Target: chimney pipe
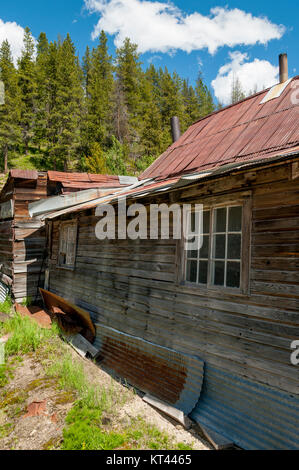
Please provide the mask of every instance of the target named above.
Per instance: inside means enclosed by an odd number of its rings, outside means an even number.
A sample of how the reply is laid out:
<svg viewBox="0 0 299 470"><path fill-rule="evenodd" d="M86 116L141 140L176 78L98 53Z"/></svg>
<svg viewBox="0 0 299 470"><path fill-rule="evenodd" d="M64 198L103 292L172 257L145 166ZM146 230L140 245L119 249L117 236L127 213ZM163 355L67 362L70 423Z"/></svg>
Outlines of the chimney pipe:
<svg viewBox="0 0 299 470"><path fill-rule="evenodd" d="M171 124L172 136L173 142L175 142L179 139L181 135L180 126L180 122L178 117L176 116L175 116L171 118Z"/></svg>
<svg viewBox="0 0 299 470"><path fill-rule="evenodd" d="M288 57L286 53L279 55L279 67L280 79L280 83L285 83L288 79Z"/></svg>

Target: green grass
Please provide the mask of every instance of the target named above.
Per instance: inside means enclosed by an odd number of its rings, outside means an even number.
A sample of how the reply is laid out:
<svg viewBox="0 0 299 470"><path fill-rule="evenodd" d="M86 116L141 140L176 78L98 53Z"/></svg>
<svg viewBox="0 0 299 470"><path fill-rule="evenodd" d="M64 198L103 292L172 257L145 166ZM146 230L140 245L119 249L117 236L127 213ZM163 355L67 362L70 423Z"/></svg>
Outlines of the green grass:
<svg viewBox="0 0 299 470"><path fill-rule="evenodd" d="M0 303L0 312L7 314L10 314L12 311L12 305L13 305L11 300L10 297L6 297L6 300L2 303Z"/></svg>
<svg viewBox="0 0 299 470"><path fill-rule="evenodd" d="M28 297L24 298L21 304L23 306L28 307L32 305L32 299L29 295Z"/></svg>
<svg viewBox="0 0 299 470"><path fill-rule="evenodd" d="M8 321L0 325L0 336L7 333L12 334L5 346L6 363L0 367L0 387L5 385L13 376L14 370L18 363L23 360L23 355L35 353L35 357L44 366L45 379L59 390L57 399L67 403L72 403L76 400L68 414L63 432L63 441L61 445L57 442L47 443L47 448L60 448L64 450L106 450L121 449L125 450L144 449L158 450L163 449L189 450L193 448L182 443L174 443L173 439L166 433L149 424L141 417L132 419L129 426L117 420L117 411L134 393L126 389L116 388L113 381L108 386L100 387L90 383L81 361L73 357L68 348L59 338L59 328L55 323L51 329L44 329L28 317L22 317L16 312ZM17 416L23 410L20 406L24 398L13 392L6 391L3 396L0 408L6 408L12 405L11 412L12 416ZM0 307L0 311L11 312L12 308L12 302L8 299ZM31 389L40 385L41 379L32 382L24 392L28 394ZM10 428L7 426L0 428L0 438L9 434Z"/></svg>
<svg viewBox="0 0 299 470"><path fill-rule="evenodd" d="M56 324L52 325L51 329L43 329L35 322L28 317L22 317L16 312L9 320L2 324L0 324L0 337L8 333L11 335L5 345L5 364L0 365L0 387L2 387L12 378L16 363L22 361L22 356L31 352L36 352L44 343L49 344L49 340L56 338L59 332L59 330ZM11 313L12 307L12 303L10 299L6 299L4 303L0 305L0 311L8 314Z"/></svg>
<svg viewBox="0 0 299 470"><path fill-rule="evenodd" d="M50 169L47 160L47 155L43 149L39 150L40 149L34 147L30 147L27 156L25 152L17 153L12 154L9 159L9 168L16 168L26 170L38 170L43 171Z"/></svg>
<svg viewBox="0 0 299 470"><path fill-rule="evenodd" d="M16 313L15 312L14 316L3 325L3 329L5 333L11 333L11 336L8 340L5 347L5 355L8 357L19 354L26 354L30 352L35 352L41 345L45 341L58 335L58 329L55 323L50 329L46 329L42 328L28 317L23 317Z"/></svg>
<svg viewBox="0 0 299 470"><path fill-rule="evenodd" d="M112 450L124 444L125 440L125 435L114 432L108 432L102 429L102 416L103 410L100 408L90 408L85 402L85 400L79 400L69 413L66 419L66 423L67 425L63 432L63 439L62 450Z"/></svg>

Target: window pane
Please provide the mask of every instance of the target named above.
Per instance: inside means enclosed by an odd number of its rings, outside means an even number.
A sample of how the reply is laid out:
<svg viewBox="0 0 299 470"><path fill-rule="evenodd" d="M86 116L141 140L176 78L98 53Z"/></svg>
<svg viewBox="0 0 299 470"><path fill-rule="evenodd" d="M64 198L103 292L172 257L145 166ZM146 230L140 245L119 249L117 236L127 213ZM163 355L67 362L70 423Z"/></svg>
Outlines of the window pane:
<svg viewBox="0 0 299 470"><path fill-rule="evenodd" d="M241 255L241 236L240 234L230 235L232 234L228 235L228 259L240 259Z"/></svg>
<svg viewBox="0 0 299 470"><path fill-rule="evenodd" d="M229 208L229 217L228 230L231 231L241 231L242 227L242 208L241 206L239 207L233 207Z"/></svg>
<svg viewBox="0 0 299 470"><path fill-rule="evenodd" d="M215 262L214 263L214 285L221 286L225 285L224 284L224 277L225 263L223 262L217 261Z"/></svg>
<svg viewBox="0 0 299 470"><path fill-rule="evenodd" d="M193 211L191 214L191 232L194 233L195 231L195 214Z"/></svg>
<svg viewBox="0 0 299 470"><path fill-rule="evenodd" d="M207 284L208 268L208 261L200 261L199 264L199 283L203 284Z"/></svg>
<svg viewBox="0 0 299 470"><path fill-rule="evenodd" d="M239 288L240 286L240 263L236 262L228 262L227 265L227 287Z"/></svg>
<svg viewBox="0 0 299 470"><path fill-rule="evenodd" d="M186 280L190 282L197 282L197 261L187 261L187 267Z"/></svg>
<svg viewBox="0 0 299 470"><path fill-rule="evenodd" d="M203 216L203 233L205 234L209 234L210 232L210 211L204 211Z"/></svg>
<svg viewBox="0 0 299 470"><path fill-rule="evenodd" d="M202 258L208 258L209 246L209 235L205 235L201 238L203 238L203 242L202 246L200 250L199 257Z"/></svg>
<svg viewBox="0 0 299 470"><path fill-rule="evenodd" d="M216 221L215 228L215 232L219 233L220 232L226 232L226 215L227 211L226 208L222 208L220 209L216 209L215 212Z"/></svg>
<svg viewBox="0 0 299 470"><path fill-rule="evenodd" d="M187 259L197 259L198 251L199 250L187 250Z"/></svg>
<svg viewBox="0 0 299 470"><path fill-rule="evenodd" d="M224 259L225 257L225 250L226 236L224 235L215 235L214 238L214 258L219 259Z"/></svg>

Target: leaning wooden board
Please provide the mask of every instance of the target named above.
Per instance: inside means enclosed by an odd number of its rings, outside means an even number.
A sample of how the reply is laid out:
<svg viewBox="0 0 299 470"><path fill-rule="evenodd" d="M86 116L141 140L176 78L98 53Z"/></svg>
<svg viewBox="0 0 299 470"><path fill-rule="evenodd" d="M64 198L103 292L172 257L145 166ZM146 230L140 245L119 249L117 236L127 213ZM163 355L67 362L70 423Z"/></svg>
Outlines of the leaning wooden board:
<svg viewBox="0 0 299 470"><path fill-rule="evenodd" d="M44 301L46 308L49 310L54 307L58 307L66 313L79 316L82 322L92 333L93 337L95 337L96 331L88 312L73 304L67 301L63 298L41 288L40 287L40 292Z"/></svg>

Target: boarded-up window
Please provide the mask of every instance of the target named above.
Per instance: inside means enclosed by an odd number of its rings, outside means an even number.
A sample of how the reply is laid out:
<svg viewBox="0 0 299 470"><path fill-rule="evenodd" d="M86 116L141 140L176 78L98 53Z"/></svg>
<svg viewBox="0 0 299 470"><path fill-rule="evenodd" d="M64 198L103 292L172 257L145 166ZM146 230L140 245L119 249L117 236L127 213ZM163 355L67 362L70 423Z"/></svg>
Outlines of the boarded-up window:
<svg viewBox="0 0 299 470"><path fill-rule="evenodd" d="M62 223L60 229L59 257L59 266L70 268L74 268L75 264L76 255L77 233L77 222L68 222L66 223Z"/></svg>

